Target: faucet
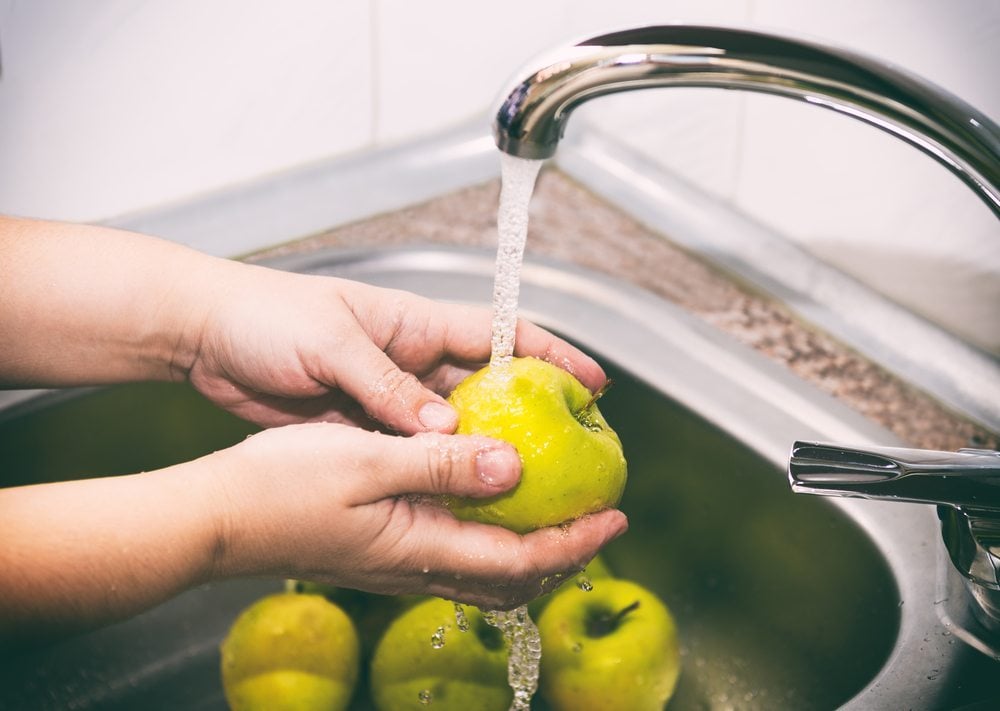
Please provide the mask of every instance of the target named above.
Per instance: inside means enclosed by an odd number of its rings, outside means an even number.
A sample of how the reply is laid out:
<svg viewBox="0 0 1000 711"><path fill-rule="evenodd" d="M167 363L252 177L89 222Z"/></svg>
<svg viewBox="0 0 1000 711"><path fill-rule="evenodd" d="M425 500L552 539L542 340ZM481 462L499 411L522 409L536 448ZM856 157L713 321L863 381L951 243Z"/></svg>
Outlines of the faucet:
<svg viewBox="0 0 1000 711"><path fill-rule="evenodd" d="M789 481L793 492L932 504L937 506L945 546L953 565L961 574L972 603L970 607L975 619L988 635L1000 637L1000 451L966 448L953 452L887 447L858 448L826 443L798 441L793 444L788 466Z"/></svg>
<svg viewBox="0 0 1000 711"><path fill-rule="evenodd" d="M577 106L597 96L654 87L713 87L745 90L791 97L846 114L898 136L938 160L965 182L1000 218L1000 129L990 118L957 97L916 76L854 52L758 32L703 26L668 25L638 28L601 35L537 59L504 92L491 124L496 144L504 152L520 158L543 159L553 156L566 128L568 118Z"/></svg>
<svg viewBox="0 0 1000 711"><path fill-rule="evenodd" d="M493 119L493 136L501 151L520 158L543 159L553 156L573 110L587 100L607 94L656 87L712 87L753 91L789 97L837 111L873 125L917 147L952 171L1000 218L1000 126L956 96L910 73L854 52L758 32L716 27L671 25L636 28L597 36L538 59L517 77L502 97ZM971 596L973 614L990 634L1000 636L1000 452L981 450L946 452L897 448L856 448L811 442L795 442L787 469L793 492L928 503L937 505L946 547Z"/></svg>

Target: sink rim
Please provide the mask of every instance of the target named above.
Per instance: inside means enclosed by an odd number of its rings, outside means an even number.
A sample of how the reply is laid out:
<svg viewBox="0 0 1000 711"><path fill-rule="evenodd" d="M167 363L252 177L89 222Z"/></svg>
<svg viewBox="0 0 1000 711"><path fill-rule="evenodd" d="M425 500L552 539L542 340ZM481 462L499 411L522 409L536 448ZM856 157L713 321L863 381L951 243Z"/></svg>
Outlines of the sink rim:
<svg viewBox="0 0 1000 711"><path fill-rule="evenodd" d="M587 351L617 363L650 386L676 400L719 427L783 471L793 440L808 439L899 446L903 444L896 436L745 345L658 296L632 284L573 264L528 254L522 272L520 315L577 342ZM941 633L942 627L935 605L940 536L933 506L835 498L830 502L862 529L885 559L900 594L900 623L896 641L885 663L868 685L842 706L843 710L928 702L942 691L913 659L926 658L944 673L956 650ZM333 247L263 259L265 265L297 272L327 274L411 291L439 300L489 305L495 259L494 251L476 247L411 243L404 246Z"/></svg>
<svg viewBox="0 0 1000 711"><path fill-rule="evenodd" d="M566 262L528 255L522 274L520 314L579 343L586 350L616 363L642 381L708 420L783 471L792 442L800 438L892 446L902 444L896 436L750 348L660 297L630 283ZM931 506L834 498L829 502L859 526L886 561L901 598L899 631L887 660L869 683L841 707L847 709L923 705L943 692L914 659L927 659L945 675L958 650L943 636L935 600L940 541L936 516ZM496 255L487 248L410 243L404 246L332 247L260 260L266 266L304 273L321 273L412 291L435 299L489 305ZM9 405L0 402L0 420L64 396L45 391Z"/></svg>

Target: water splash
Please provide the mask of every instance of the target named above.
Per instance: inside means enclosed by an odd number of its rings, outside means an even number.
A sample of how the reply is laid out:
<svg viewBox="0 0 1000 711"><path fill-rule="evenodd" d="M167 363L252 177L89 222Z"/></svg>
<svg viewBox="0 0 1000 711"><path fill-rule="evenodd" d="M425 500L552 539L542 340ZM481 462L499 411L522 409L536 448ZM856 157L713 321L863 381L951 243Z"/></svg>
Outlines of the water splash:
<svg viewBox="0 0 1000 711"><path fill-rule="evenodd" d="M432 703L433 697L431 690L427 689L423 689L418 692L418 702L422 705L428 705Z"/></svg>
<svg viewBox="0 0 1000 711"><path fill-rule="evenodd" d="M470 623L461 604L455 602L454 604L457 628L463 632L468 632L470 628Z"/></svg>
<svg viewBox="0 0 1000 711"><path fill-rule="evenodd" d="M492 332L491 341L491 365L502 365L510 360L514 351L521 270L528 225L528 207L538 173L543 161L529 160L501 154L501 189L497 221L498 233L498 246L494 279Z"/></svg>
<svg viewBox="0 0 1000 711"><path fill-rule="evenodd" d="M538 629L528 613L527 606L523 605L511 611L488 611L483 613L484 621L500 630L509 649L508 668L508 682L514 693L510 711L529 711L532 697L537 690L541 656L541 641Z"/></svg>
<svg viewBox="0 0 1000 711"><path fill-rule="evenodd" d="M528 207L538 173L543 161L522 159L501 153L501 189L497 221L498 244L494 280L490 365L495 367L502 366L510 361L514 354L521 270L528 226ZM526 605L511 611L483 611L483 618L489 624L499 629L509 649L508 666L508 682L514 693L510 711L529 711L532 697L537 689L541 655L541 641L537 627L531 619Z"/></svg>

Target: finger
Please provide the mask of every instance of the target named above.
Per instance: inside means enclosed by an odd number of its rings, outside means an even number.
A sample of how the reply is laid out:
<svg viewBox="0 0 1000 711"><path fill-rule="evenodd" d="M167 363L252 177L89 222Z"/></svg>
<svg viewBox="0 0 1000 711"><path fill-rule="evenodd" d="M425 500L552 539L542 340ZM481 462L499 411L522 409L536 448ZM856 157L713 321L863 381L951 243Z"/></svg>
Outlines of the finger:
<svg viewBox="0 0 1000 711"><path fill-rule="evenodd" d="M607 376L601 366L591 357L579 349L529 321L519 320L516 333L515 356L536 356L561 368L573 375L591 391L595 392L607 383Z"/></svg>
<svg viewBox="0 0 1000 711"><path fill-rule="evenodd" d="M496 609L508 609L530 601L567 576L578 572L609 542L627 530L627 518L619 510L606 510L576 520L568 525L541 529L522 536L502 528L455 520L450 526L440 525L435 546L415 555L432 576L427 589L433 594L458 601Z"/></svg>
<svg viewBox="0 0 1000 711"><path fill-rule="evenodd" d="M534 356L547 361L571 373L594 393L606 383L607 377L600 365L592 358L581 350L530 321L519 319L515 339L515 356ZM488 308L449 304L436 305L436 313L449 324L460 324L460 327L450 327L446 329L443 347L450 356L467 363L484 363L490 359L491 332L491 312Z"/></svg>
<svg viewBox="0 0 1000 711"><path fill-rule="evenodd" d="M213 399L216 404L241 418L264 427L274 427L303 422L325 422L349 424L367 429L375 429L377 425L357 402L338 389L321 396L308 398L291 398L283 396L263 394L243 385L234 384L227 390L225 399L217 397Z"/></svg>
<svg viewBox="0 0 1000 711"><path fill-rule="evenodd" d="M497 495L513 487L520 478L521 462L516 450L505 442L481 436L445 435L438 433L423 433L409 437L389 436L372 433L364 468L371 473L366 479L360 503L368 503L405 494L450 495L466 497L483 497Z"/></svg>
<svg viewBox="0 0 1000 711"><path fill-rule="evenodd" d="M360 403L369 415L389 427L404 434L413 434L419 432L454 432L458 422L457 413L441 396L423 386L416 376L400 369L392 359L372 342L359 326L347 339L344 345L344 362L348 365L337 373L336 382L342 390Z"/></svg>

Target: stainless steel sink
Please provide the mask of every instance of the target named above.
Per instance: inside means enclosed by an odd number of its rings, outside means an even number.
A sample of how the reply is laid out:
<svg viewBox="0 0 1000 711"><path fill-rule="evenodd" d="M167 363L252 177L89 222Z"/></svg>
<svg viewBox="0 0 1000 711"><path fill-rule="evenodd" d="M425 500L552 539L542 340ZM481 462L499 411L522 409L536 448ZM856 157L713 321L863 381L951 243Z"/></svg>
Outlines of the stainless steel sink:
<svg viewBox="0 0 1000 711"><path fill-rule="evenodd" d="M950 708L990 698L989 677L996 663L958 643L935 611L940 541L935 513L927 506L799 497L789 492L782 468L795 438L893 445L894 437L762 357L638 288L562 264L528 261L522 280L522 313L577 343L602 361L616 382L601 407L621 435L630 464L630 480L622 506L631 519L630 533L605 550L612 571L654 588L678 617L684 652L680 685L669 709ZM196 589L131 620L0 664L0 709L225 708L218 673L218 643L243 605L281 585L280 581L237 581ZM163 467L236 442L253 428L215 410L184 386L153 384L42 396L0 411L0 486ZM273 261L278 268L342 276L413 291L442 300L489 303L494 255L480 250L412 246L401 249L317 252ZM368 708L362 693L356 708Z"/></svg>

